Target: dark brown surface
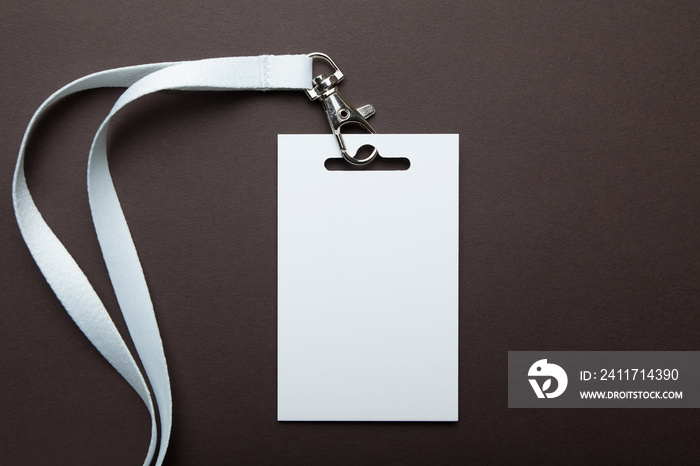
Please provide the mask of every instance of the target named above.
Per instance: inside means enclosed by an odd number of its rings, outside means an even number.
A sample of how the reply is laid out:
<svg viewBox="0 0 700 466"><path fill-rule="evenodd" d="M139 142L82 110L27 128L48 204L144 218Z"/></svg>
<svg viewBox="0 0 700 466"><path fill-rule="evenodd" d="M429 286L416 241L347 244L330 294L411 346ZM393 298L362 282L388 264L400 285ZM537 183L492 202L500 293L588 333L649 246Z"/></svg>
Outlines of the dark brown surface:
<svg viewBox="0 0 700 466"><path fill-rule="evenodd" d="M460 422L454 424L358 423L277 423L276 418L276 133L327 133L322 110L302 93L161 94L132 105L116 123L109 148L113 173L156 306L173 383L174 429L166 464L454 464L468 462L687 463L700 458L700 416L696 410L510 410L506 408L507 350L698 350L700 335L700 8L695 1L639 2L357 2L179 2L52 2L4 1L0 26L1 213L0 464L141 464L148 440L149 420L140 399L88 343L58 303L27 252L14 221L10 196L11 176L22 133L36 107L59 86L91 72L130 64L220 56L323 51L335 58L348 77L342 91L355 104L370 102L378 109L372 123L381 133L460 133ZM47 220L85 270L114 315L118 313L92 228L85 192L85 162L91 138L119 91L88 92L66 100L44 119L29 150L29 183Z"/></svg>

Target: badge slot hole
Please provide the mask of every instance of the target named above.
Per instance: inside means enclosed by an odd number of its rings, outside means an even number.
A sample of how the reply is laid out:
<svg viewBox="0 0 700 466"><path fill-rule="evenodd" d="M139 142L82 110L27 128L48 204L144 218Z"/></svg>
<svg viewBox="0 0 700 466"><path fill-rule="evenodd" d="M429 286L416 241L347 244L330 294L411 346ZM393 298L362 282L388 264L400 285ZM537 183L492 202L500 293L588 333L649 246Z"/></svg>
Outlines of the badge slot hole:
<svg viewBox="0 0 700 466"><path fill-rule="evenodd" d="M324 164L325 168L329 171L404 171L409 169L411 164L409 159L404 157L384 157L377 155L372 161L364 165L353 165L345 159L340 157L327 159ZM358 149L356 157L358 160L362 160L369 156L375 148L370 145L364 145Z"/></svg>

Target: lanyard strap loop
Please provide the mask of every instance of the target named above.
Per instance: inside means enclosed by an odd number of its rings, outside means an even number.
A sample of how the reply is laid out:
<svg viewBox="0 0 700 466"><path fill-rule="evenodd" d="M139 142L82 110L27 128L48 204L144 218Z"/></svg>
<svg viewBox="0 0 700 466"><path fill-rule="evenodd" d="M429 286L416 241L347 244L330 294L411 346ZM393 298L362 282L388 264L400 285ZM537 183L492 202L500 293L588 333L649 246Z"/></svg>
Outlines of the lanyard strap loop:
<svg viewBox="0 0 700 466"><path fill-rule="evenodd" d="M152 463L159 438L156 420L156 405L160 422L160 443L156 464L162 464L168 445L172 422L172 398L166 361L153 307L141 265L109 171L106 146L108 129L111 118L126 105L143 96L163 90L242 90L307 89L312 84L311 58L305 55L266 55L255 57L232 57L183 62L149 64L108 70L85 76L61 88L42 103L29 122L20 147L13 180L13 201L16 218L23 238L45 278L73 320L98 350L141 397L151 416L151 438L144 465ZM88 157L88 194L93 220L102 252L119 305L145 372L144 377L101 301L81 269L44 220L33 199L27 185L24 168L24 161L27 142L36 123L47 108L60 99L77 92L102 87L127 87L97 131ZM146 383L146 377L153 388L155 404Z"/></svg>

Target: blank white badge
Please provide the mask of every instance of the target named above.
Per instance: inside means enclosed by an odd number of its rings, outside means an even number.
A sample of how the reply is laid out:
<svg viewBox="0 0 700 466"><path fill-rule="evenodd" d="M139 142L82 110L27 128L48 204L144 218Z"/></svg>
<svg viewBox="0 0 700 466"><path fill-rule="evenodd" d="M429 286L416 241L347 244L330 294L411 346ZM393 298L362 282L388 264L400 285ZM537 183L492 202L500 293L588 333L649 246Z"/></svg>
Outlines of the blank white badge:
<svg viewBox="0 0 700 466"><path fill-rule="evenodd" d="M337 142L332 135L279 135L278 145L278 421L458 421L458 134L402 134L398 135L345 135L350 152L361 144L374 144L382 158L372 170L344 170L340 158Z"/></svg>

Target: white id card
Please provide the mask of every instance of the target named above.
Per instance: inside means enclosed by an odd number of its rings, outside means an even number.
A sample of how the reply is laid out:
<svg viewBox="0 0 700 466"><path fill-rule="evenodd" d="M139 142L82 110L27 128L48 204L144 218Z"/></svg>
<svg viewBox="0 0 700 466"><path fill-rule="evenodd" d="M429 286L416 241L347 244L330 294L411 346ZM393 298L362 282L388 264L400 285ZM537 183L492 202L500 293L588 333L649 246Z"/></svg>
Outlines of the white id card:
<svg viewBox="0 0 700 466"><path fill-rule="evenodd" d="M336 140L332 135L279 135L278 145L278 421L458 421L458 134L344 135L349 149L364 143L374 144L383 158L402 157L410 160L410 168L396 171L363 170L332 171L323 166L327 159L340 157Z"/></svg>

